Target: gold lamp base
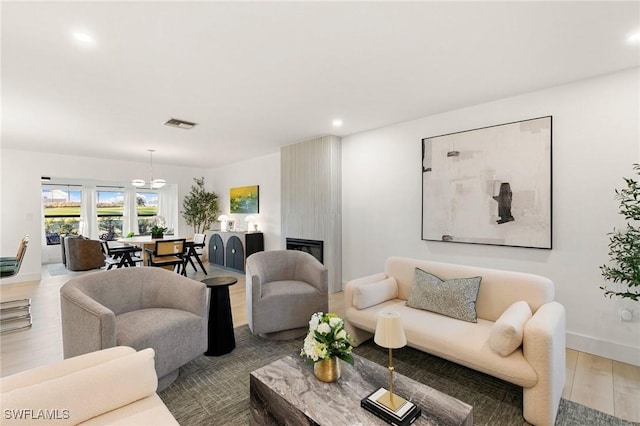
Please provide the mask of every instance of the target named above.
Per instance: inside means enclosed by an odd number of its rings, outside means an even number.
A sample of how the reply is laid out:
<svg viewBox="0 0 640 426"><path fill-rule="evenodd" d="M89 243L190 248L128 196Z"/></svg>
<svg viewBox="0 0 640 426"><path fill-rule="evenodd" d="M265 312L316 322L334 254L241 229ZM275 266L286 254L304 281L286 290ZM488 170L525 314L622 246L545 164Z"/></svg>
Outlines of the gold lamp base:
<svg viewBox="0 0 640 426"><path fill-rule="evenodd" d="M383 405L391 411L396 412L406 403L405 399L391 392L387 391L375 401Z"/></svg>

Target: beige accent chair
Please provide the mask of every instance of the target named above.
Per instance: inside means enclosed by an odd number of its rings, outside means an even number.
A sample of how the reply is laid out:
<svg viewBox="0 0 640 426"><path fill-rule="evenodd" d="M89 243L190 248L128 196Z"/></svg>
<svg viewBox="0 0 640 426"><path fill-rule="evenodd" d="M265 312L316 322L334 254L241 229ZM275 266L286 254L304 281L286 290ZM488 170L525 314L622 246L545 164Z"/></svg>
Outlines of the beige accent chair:
<svg viewBox="0 0 640 426"><path fill-rule="evenodd" d="M154 366L154 349L147 349L137 352L129 347L115 347L90 353L28 370L0 379L0 409L2 413L2 424L7 426L16 424L112 425L179 425L156 392L157 378ZM46 418L37 418L38 414L51 416ZM25 413L29 413L35 417L25 418ZM22 420L17 412L23 414Z"/></svg>
<svg viewBox="0 0 640 426"><path fill-rule="evenodd" d="M70 280L61 289L61 310L64 357L67 358L94 351L117 346L129 346L139 350L150 348L155 349L155 366L159 381L157 390L162 390L178 377L178 368L206 352L208 343L207 330L208 314L206 286L202 283L160 268L146 267L116 269L87 274Z"/></svg>
<svg viewBox="0 0 640 426"><path fill-rule="evenodd" d="M248 324L253 334L272 339L280 340L297 338L308 332L308 324L312 314L316 312L328 312L328 269L309 253L293 250L279 250L254 253L246 259L246 292Z"/></svg>

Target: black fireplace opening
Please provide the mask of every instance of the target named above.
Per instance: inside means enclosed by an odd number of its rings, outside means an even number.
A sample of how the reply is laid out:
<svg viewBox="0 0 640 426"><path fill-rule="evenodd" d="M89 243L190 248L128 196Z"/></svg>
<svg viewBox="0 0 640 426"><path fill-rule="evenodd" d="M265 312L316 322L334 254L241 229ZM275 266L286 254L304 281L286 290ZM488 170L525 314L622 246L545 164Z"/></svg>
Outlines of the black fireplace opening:
<svg viewBox="0 0 640 426"><path fill-rule="evenodd" d="M305 252L310 254L316 258L320 263L324 263L323 260L323 241L317 240L312 240L296 238L292 238L286 237L286 250L297 250Z"/></svg>

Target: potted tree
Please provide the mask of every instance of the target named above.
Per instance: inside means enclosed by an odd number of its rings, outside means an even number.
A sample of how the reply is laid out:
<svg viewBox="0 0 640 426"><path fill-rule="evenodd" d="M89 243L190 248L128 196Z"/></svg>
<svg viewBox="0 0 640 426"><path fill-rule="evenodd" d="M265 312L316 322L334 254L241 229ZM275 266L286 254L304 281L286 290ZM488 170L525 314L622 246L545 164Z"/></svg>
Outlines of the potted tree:
<svg viewBox="0 0 640 426"><path fill-rule="evenodd" d="M640 301L640 262L640 187L637 181L631 178L624 178L627 187L619 190L615 189L615 198L620 201L620 213L627 222L626 230L615 229L610 233L609 252L612 266L604 265L600 267L604 278L618 285L618 289L612 289L606 286L599 287L605 291L604 295L611 297L616 296L622 298L628 298L635 301ZM634 164L633 169L640 176L640 164Z"/></svg>
<svg viewBox="0 0 640 426"><path fill-rule="evenodd" d="M208 192L204 187L204 177L200 178L194 178L195 184L191 186L190 193L186 195L183 201L183 210L181 212L187 224L192 226L195 234L204 233L216 219L219 211L218 196L213 192Z"/></svg>

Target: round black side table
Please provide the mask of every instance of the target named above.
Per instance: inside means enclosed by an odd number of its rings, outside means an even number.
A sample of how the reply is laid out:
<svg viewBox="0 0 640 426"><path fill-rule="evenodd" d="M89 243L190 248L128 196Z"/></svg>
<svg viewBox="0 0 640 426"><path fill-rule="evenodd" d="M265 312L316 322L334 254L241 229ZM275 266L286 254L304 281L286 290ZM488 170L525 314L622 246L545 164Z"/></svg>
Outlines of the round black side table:
<svg viewBox="0 0 640 426"><path fill-rule="evenodd" d="M229 293L229 287L237 282L236 278L229 276L217 276L215 277L207 278L201 281L210 289L209 317L208 330L208 348L204 355L211 356L217 356L229 353L235 348L235 341L232 316Z"/></svg>

